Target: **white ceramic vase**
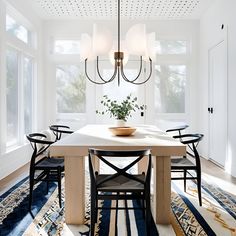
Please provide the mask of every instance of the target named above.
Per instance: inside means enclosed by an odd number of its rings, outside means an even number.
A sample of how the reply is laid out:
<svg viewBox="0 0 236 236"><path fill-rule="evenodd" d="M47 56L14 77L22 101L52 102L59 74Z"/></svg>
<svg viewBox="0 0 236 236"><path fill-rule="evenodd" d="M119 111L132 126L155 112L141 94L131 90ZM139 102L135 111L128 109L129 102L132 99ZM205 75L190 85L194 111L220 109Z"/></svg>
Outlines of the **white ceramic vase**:
<svg viewBox="0 0 236 236"><path fill-rule="evenodd" d="M116 127L125 127L126 125L126 121L125 121L121 119L117 119L116 122Z"/></svg>

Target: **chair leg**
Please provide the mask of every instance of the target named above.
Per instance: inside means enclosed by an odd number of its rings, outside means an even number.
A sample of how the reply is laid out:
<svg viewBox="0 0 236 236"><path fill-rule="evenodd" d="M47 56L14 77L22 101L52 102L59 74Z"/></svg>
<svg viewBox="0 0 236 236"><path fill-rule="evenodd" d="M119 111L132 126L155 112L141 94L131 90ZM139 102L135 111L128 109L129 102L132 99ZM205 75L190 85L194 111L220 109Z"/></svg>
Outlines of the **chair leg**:
<svg viewBox="0 0 236 236"><path fill-rule="evenodd" d="M143 210L142 208L143 213L143 217L145 220L145 200L144 199L140 200L143 202L141 202L142 206Z"/></svg>
<svg viewBox="0 0 236 236"><path fill-rule="evenodd" d="M96 196L95 201L95 223L97 223L98 213L98 200Z"/></svg>
<svg viewBox="0 0 236 236"><path fill-rule="evenodd" d="M49 181L46 181L47 187L47 195L49 191ZM49 172L47 172L47 177L45 178L49 179Z"/></svg>
<svg viewBox="0 0 236 236"><path fill-rule="evenodd" d="M49 190L49 181L46 181L47 189L46 190L46 194L48 194Z"/></svg>
<svg viewBox="0 0 236 236"><path fill-rule="evenodd" d="M33 190L34 182L34 178L35 177L31 176L30 177L29 186L30 184L29 193L29 211L31 211L32 202L33 196Z"/></svg>
<svg viewBox="0 0 236 236"><path fill-rule="evenodd" d="M198 191L199 205L202 206L202 202L201 191L201 171L197 170L197 185Z"/></svg>
<svg viewBox="0 0 236 236"><path fill-rule="evenodd" d="M96 217L97 213L96 204L96 197L95 199L96 192L92 191L91 192L90 207L90 236L94 236L95 229Z"/></svg>
<svg viewBox="0 0 236 236"><path fill-rule="evenodd" d="M119 199L120 192L117 192L117 196L116 205L116 211L118 211L119 202L118 197ZM126 192L125 193L126 195Z"/></svg>
<svg viewBox="0 0 236 236"><path fill-rule="evenodd" d="M150 229L151 215L151 211L150 198L150 194L148 193L147 192L145 197L146 207L146 212L145 216L146 232L146 236L149 236L150 234Z"/></svg>
<svg viewBox="0 0 236 236"><path fill-rule="evenodd" d="M58 170L58 191L59 203L60 209L62 207L61 198L61 172L62 171Z"/></svg>
<svg viewBox="0 0 236 236"><path fill-rule="evenodd" d="M186 192L186 182L187 172L188 171L184 170L184 192Z"/></svg>

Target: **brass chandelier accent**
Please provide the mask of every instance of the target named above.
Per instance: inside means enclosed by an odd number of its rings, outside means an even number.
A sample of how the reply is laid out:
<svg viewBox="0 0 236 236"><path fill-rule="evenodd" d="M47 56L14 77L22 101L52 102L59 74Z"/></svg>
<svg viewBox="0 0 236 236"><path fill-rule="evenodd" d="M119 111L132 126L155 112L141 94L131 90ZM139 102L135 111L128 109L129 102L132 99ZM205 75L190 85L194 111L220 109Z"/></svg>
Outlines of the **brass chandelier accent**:
<svg viewBox="0 0 236 236"><path fill-rule="evenodd" d="M113 75L109 78L107 79L103 78L100 72L99 65L99 56L96 56L96 66L97 74L100 80L100 81L93 80L89 75L88 72L88 68L87 64L88 62L88 58L89 57L85 58L85 74L88 80L93 83L99 85L106 84L112 82L117 76L118 80L118 86L120 85L121 77L125 81L135 85L140 85L146 83L150 78L152 74L152 60L148 55L148 60L150 68L149 70L149 74L147 78L141 81L138 81L139 78L143 69L143 57L141 54L139 62L140 63L139 67L139 71L136 77L135 78L130 80L126 75L124 69L124 56L125 52L121 51L120 30L120 0L118 0L118 36L117 51L114 52L114 70Z"/></svg>

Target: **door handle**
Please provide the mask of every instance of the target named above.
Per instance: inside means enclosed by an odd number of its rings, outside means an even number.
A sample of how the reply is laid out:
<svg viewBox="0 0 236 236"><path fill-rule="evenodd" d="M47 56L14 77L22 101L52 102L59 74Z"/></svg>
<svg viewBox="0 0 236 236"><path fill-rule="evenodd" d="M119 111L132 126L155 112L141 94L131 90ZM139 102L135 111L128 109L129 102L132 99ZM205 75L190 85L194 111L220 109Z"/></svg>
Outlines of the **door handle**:
<svg viewBox="0 0 236 236"><path fill-rule="evenodd" d="M213 112L213 108L212 107L208 107L208 112L212 114Z"/></svg>

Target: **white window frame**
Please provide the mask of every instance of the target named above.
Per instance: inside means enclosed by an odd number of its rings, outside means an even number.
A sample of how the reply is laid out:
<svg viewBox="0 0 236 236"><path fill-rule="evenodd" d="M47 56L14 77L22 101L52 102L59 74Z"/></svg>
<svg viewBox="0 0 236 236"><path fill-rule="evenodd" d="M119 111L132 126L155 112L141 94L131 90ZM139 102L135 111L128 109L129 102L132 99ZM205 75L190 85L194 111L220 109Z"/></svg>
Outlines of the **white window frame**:
<svg viewBox="0 0 236 236"><path fill-rule="evenodd" d="M84 68L84 63L85 62L81 61L80 54L63 54L55 53L54 50L55 41L58 40L70 40L81 41L80 38L76 37L55 36L51 36L50 38L49 53L48 57L52 63L51 65L52 70L51 72L55 79L54 82L54 88L56 89L53 89L55 94L54 100L55 114L56 112L55 118L57 121L68 122L68 123L76 121L80 122L85 124L87 120L91 120L91 114L89 114L89 112L92 108L95 112L95 108L93 108L93 104L94 102L91 97L91 96L95 91L95 86L90 84L90 83L86 78L86 108L84 113L58 113L57 111L56 88L57 81L56 80L56 69L57 65L78 65L82 63L82 67L80 68Z"/></svg>
<svg viewBox="0 0 236 236"><path fill-rule="evenodd" d="M27 19L23 17L20 13L8 4L6 4L6 7L2 13L5 20L3 20L5 26L2 28L2 32L4 40L1 42L4 49L3 51L2 60L3 62L1 66L4 67L4 77L3 75L4 82L1 82L5 89L7 85L6 83L7 79L6 74L6 57L7 49L9 48L17 51L19 56L18 61L18 92L19 90L18 99L18 132L17 143L14 143L14 145L7 145L7 131L6 127L7 122L6 118L0 120L1 124L1 130L3 130L2 134L1 153L9 152L13 150L26 144L27 142L24 132L24 93L23 88L24 84L23 75L23 63L24 57L29 57L32 61L33 65L32 66L32 95L33 93L32 102L32 112L33 110L32 119L32 130L35 130L36 126L36 110L35 106L36 102L37 65L36 34L33 27L28 21ZM31 39L29 43L27 44L13 35L6 31L6 15L9 15L17 21L17 23L21 24L25 27L30 31ZM6 88L1 97L5 103L1 103L1 110L6 111L2 114L7 114L6 93Z"/></svg>
<svg viewBox="0 0 236 236"><path fill-rule="evenodd" d="M173 41L177 40L178 41L186 41L187 43L187 47L186 54L165 54L157 55L157 60L154 64L153 67L155 67L155 65L185 65L186 67L186 77L185 98L185 112L183 113L167 113L155 112L155 114L158 118L158 119L179 121L186 120L189 115L189 108L190 88L191 67L191 39L187 38L175 37L169 38L171 37L161 37L163 38L158 38L158 40L162 40ZM155 76L154 79L156 79Z"/></svg>

